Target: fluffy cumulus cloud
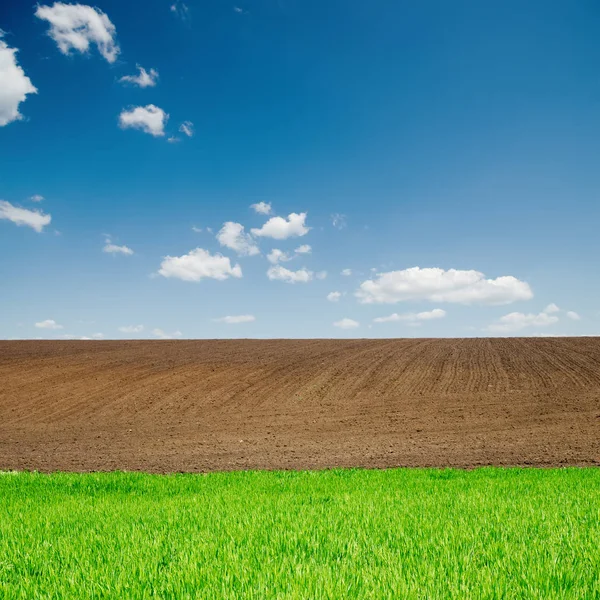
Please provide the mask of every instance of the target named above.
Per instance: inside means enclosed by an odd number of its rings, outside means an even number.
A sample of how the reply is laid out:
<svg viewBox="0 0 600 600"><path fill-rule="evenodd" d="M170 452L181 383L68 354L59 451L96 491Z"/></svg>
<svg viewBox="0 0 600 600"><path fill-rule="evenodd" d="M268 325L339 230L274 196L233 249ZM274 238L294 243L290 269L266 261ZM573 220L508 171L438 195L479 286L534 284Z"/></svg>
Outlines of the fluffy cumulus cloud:
<svg viewBox="0 0 600 600"><path fill-rule="evenodd" d="M555 304L551 304L538 314L530 313L512 312L500 318L497 322L492 324L487 327L488 331L496 333L505 333L516 332L528 328L543 328L554 324L558 322L559 318L556 314L559 310Z"/></svg>
<svg viewBox="0 0 600 600"><path fill-rule="evenodd" d="M341 273L342 276L351 276L352 274L352 269L348 268L346 268L342 270Z"/></svg>
<svg viewBox="0 0 600 600"><path fill-rule="evenodd" d="M232 265L230 259L219 253L211 254L206 250L201 248L197 248L184 255L172 257L173 256L166 256L161 263L158 273L163 277L180 279L186 281L195 282L207 279L225 280L231 277L236 278L242 278L242 271L239 264Z"/></svg>
<svg viewBox="0 0 600 600"><path fill-rule="evenodd" d="M72 51L87 53L91 45L95 45L102 56L110 63L114 63L119 55L120 50L116 40L116 31L115 27L106 14L99 9L87 5L56 2L51 6L37 6L35 16L48 22L50 26L48 34L56 43L63 54L68 54Z"/></svg>
<svg viewBox="0 0 600 600"><path fill-rule="evenodd" d="M19 110L19 105L26 100L26 95L37 93L37 90L33 85L30 79L26 76L22 67L18 64L16 56L17 49L9 47L2 39L2 32L0 29L0 126L4 126L11 122L20 120L23 118Z"/></svg>
<svg viewBox="0 0 600 600"><path fill-rule="evenodd" d="M131 325L129 326L123 326L118 328L119 331L123 333L129 334L138 333L142 332L144 330L144 326L142 325Z"/></svg>
<svg viewBox="0 0 600 600"><path fill-rule="evenodd" d="M192 122L190 121L185 121L179 126L179 131L188 137L193 137L194 133L194 126Z"/></svg>
<svg viewBox="0 0 600 600"><path fill-rule="evenodd" d="M157 106L151 104L144 107L140 106L127 110L123 110L119 116L119 124L121 128L126 129L128 128L137 129L156 137L164 136L164 128L169 116L167 113Z"/></svg>
<svg viewBox="0 0 600 600"><path fill-rule="evenodd" d="M43 321L35 323L35 327L41 329L58 330L63 329L63 326L57 323L54 319L48 319Z"/></svg>
<svg viewBox="0 0 600 600"><path fill-rule="evenodd" d="M298 283L307 283L313 279L313 273L304 268L294 271L285 268L280 265L276 265L268 269L267 275L270 280L275 280L293 284Z"/></svg>
<svg viewBox="0 0 600 600"><path fill-rule="evenodd" d="M298 254L309 254L313 251L312 250L311 246L307 244L303 245L302 245L295 249L295 253Z"/></svg>
<svg viewBox="0 0 600 600"><path fill-rule="evenodd" d="M581 319L580 315L577 312L573 311L567 311L566 314L567 318L577 321Z"/></svg>
<svg viewBox="0 0 600 600"><path fill-rule="evenodd" d="M239 324L243 323L254 322L256 319L254 315L236 315L232 316L227 316L215 319L213 320L216 322L220 322L228 324Z"/></svg>
<svg viewBox="0 0 600 600"><path fill-rule="evenodd" d="M329 293L326 297L328 301L333 302L338 302L342 296L341 292L338 291L334 291Z"/></svg>
<svg viewBox="0 0 600 600"><path fill-rule="evenodd" d="M493 279L486 279L483 273L472 270L464 270L414 267L404 270L379 273L376 278L364 281L355 294L361 303L395 303L408 300L428 300L436 302L450 302L466 304L479 304L498 305L507 304L520 300L530 300L533 294L529 284L512 276L504 276Z"/></svg>
<svg viewBox="0 0 600 600"><path fill-rule="evenodd" d="M372 321L376 323L397 322L419 323L426 321L444 318L446 315L446 311L439 309L432 309L434 310L415 313L410 313L400 314L394 313L388 316L376 318Z"/></svg>
<svg viewBox="0 0 600 600"><path fill-rule="evenodd" d="M106 237L104 246L102 250L105 253L116 255L117 254L129 255L133 255L134 251L126 245L117 245L112 242L110 237Z"/></svg>
<svg viewBox="0 0 600 600"><path fill-rule="evenodd" d="M178 330L172 333L168 333L163 330L159 328L152 329L152 334L156 337L160 339L166 339L164 340L174 339L182 336L182 333Z"/></svg>
<svg viewBox="0 0 600 600"><path fill-rule="evenodd" d="M27 226L32 228L38 233L43 231L44 227L50 224L51 220L51 215L43 213L42 211L26 209L12 205L10 202L0 200L0 220L4 219L12 222L18 226Z"/></svg>
<svg viewBox="0 0 600 600"><path fill-rule="evenodd" d="M30 197L30 199L31 201L36 202L40 202L44 200L44 198L43 196L38 194L35 194Z"/></svg>
<svg viewBox="0 0 600 600"><path fill-rule="evenodd" d="M226 222L216 236L220 244L233 250L243 256L252 256L260 253L259 248L255 245L254 241L250 235L245 233L243 225L233 222Z"/></svg>
<svg viewBox="0 0 600 600"><path fill-rule="evenodd" d="M259 202L259 203L252 204L251 207L256 213L261 214L267 215L271 214L272 210L272 207L270 203L263 202Z"/></svg>
<svg viewBox="0 0 600 600"><path fill-rule="evenodd" d="M261 228L257 228L250 230L254 235L260 237L269 237L275 239L281 240L293 237L305 236L310 230L305 224L307 213L291 213L287 218L279 217L273 217L266 222Z"/></svg>
<svg viewBox="0 0 600 600"><path fill-rule="evenodd" d="M348 318L344 318L340 320L333 323L334 326L341 329L354 329L359 327L360 323L352 319Z"/></svg>
<svg viewBox="0 0 600 600"><path fill-rule="evenodd" d="M156 86L159 76L158 71L151 68L149 72L139 65L135 65L138 71L138 74L122 76L119 80L121 83L134 85L143 88Z"/></svg>

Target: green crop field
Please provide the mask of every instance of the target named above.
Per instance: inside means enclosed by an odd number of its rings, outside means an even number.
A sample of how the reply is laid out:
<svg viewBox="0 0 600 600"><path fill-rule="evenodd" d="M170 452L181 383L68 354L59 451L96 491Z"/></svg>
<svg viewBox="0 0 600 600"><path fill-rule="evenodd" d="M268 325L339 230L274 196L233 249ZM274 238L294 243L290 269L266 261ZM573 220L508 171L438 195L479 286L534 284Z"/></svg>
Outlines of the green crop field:
<svg viewBox="0 0 600 600"><path fill-rule="evenodd" d="M70 474L4 473L0 475L0 598L302 598L311 599L328 598L600 598L600 469L571 469L554 470L485 468L473 471L445 470L339 470L319 472L245 472L163 476L132 473Z"/></svg>

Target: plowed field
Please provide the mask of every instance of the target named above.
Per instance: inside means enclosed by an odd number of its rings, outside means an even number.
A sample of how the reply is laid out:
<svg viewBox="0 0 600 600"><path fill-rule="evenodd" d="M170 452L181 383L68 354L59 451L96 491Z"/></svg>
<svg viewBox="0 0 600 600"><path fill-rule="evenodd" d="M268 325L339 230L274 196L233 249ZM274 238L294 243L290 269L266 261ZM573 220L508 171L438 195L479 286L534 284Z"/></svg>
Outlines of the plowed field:
<svg viewBox="0 0 600 600"><path fill-rule="evenodd" d="M429 466L526 465L547 466L600 464L600 338L514 338L504 339L124 341L36 341L0 342L0 469L25 469L82 471L124 469L156 472L278 468Z"/></svg>

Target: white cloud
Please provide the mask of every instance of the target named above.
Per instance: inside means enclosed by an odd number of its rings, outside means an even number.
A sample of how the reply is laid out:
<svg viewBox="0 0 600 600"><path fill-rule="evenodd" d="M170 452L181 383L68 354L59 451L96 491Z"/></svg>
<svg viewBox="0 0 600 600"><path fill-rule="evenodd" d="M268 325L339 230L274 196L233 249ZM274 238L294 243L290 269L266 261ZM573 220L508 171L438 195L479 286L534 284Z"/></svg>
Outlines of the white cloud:
<svg viewBox="0 0 600 600"><path fill-rule="evenodd" d="M19 226L29 226L39 233L42 232L44 227L50 224L51 220L51 215L43 213L42 211L25 209L17 207L6 201L0 200L0 219L8 220Z"/></svg>
<svg viewBox="0 0 600 600"><path fill-rule="evenodd" d="M232 222L226 222L216 236L220 244L233 250L243 256L252 256L260 253L259 248L255 245L254 241L250 235L244 232L244 226L238 223Z"/></svg>
<svg viewBox="0 0 600 600"><path fill-rule="evenodd" d="M125 245L121 245L121 246L113 244L109 236L105 240L105 244L102 250L104 253L115 254L133 255L134 251L130 248Z"/></svg>
<svg viewBox="0 0 600 600"><path fill-rule="evenodd" d="M311 246L306 244L307 245L302 245L295 249L295 253L298 254L309 254L313 251L312 250Z"/></svg>
<svg viewBox="0 0 600 600"><path fill-rule="evenodd" d="M274 249L267 254L267 258L272 264L276 264L280 262L286 262L292 259L288 254L279 249Z"/></svg>
<svg viewBox="0 0 600 600"><path fill-rule="evenodd" d="M332 225L336 228L341 230L342 229L346 227L347 223L347 217L342 214L336 213L331 215L332 223Z"/></svg>
<svg viewBox="0 0 600 600"><path fill-rule="evenodd" d="M167 256L163 259L158 273L167 278L175 278L183 280L196 282L206 278L221 280L225 280L231 277L242 278L242 271L239 264L232 265L230 259L219 253L212 255L206 250L201 248L197 248L182 256L176 257Z"/></svg>
<svg viewBox="0 0 600 600"><path fill-rule="evenodd" d="M379 273L375 279L364 281L355 294L361 303L395 303L407 300L430 300L436 302L452 302L466 304L478 303L492 305L508 304L518 300L529 300L534 296L528 283L519 280L512 276L505 276L487 280L482 273L472 270L464 270L414 267L404 270Z"/></svg>
<svg viewBox="0 0 600 600"><path fill-rule="evenodd" d="M559 318L545 312L540 312L539 314L514 312L501 317L497 322L492 324L487 327L487 331L502 333L515 332L530 327L546 327L554 324L558 322Z"/></svg>
<svg viewBox="0 0 600 600"><path fill-rule="evenodd" d="M556 304L552 303L545 307L545 308L542 312L549 314L555 313L560 311L560 309Z"/></svg>
<svg viewBox="0 0 600 600"><path fill-rule="evenodd" d="M292 271L281 266L282 265L279 265L268 268L267 275L270 280L277 280L292 284L297 283L307 283L313 279L313 273L303 268L296 271Z"/></svg>
<svg viewBox="0 0 600 600"><path fill-rule="evenodd" d="M40 202L44 200L44 197L38 194L36 194L30 197L30 199L31 201L36 202Z"/></svg>
<svg viewBox="0 0 600 600"><path fill-rule="evenodd" d="M346 268L342 270L341 273L342 276L351 276L352 274L352 269L348 268Z"/></svg>
<svg viewBox="0 0 600 600"><path fill-rule="evenodd" d="M202 228L199 228L195 226L192 226L192 231L196 232L197 233L201 233L203 232Z"/></svg>
<svg viewBox="0 0 600 600"><path fill-rule="evenodd" d="M326 297L328 301L333 302L338 302L342 296L341 292L337 291L333 291L335 292L330 292Z"/></svg>
<svg viewBox="0 0 600 600"><path fill-rule="evenodd" d="M328 274L327 271L323 270L318 272L317 272L315 276L318 280L322 280L326 279Z"/></svg>
<svg viewBox="0 0 600 600"><path fill-rule="evenodd" d="M572 320L576 320L577 321L581 319L580 315L576 312L572 311L567 311L566 314L567 317Z"/></svg>
<svg viewBox="0 0 600 600"><path fill-rule="evenodd" d="M400 314L394 313L386 317L380 317L373 320L375 323L396 322L401 321L409 323L415 323L442 318L446 317L446 311L439 309L432 309L434 310L415 313L410 313Z"/></svg>
<svg viewBox="0 0 600 600"><path fill-rule="evenodd" d="M129 128L138 129L155 137L164 136L164 128L169 116L160 108L154 105L150 104L144 107L139 106L129 110L123 110L119 116L119 121L120 127L124 129Z"/></svg>
<svg viewBox="0 0 600 600"><path fill-rule="evenodd" d="M110 63L115 63L120 50L116 40L116 29L106 14L99 9L90 6L79 4L67 4L56 2L51 6L37 6L35 16L50 23L50 29L48 34L57 44L59 49L63 54L67 54L72 50L84 53L88 52L91 44L95 44L103 57Z"/></svg>
<svg viewBox="0 0 600 600"><path fill-rule="evenodd" d="M182 333L180 331L176 331L172 333L168 333L163 330L159 328L156 328L152 330L152 334L157 337L161 339L166 339L164 340L173 339L179 337L181 337Z"/></svg>
<svg viewBox="0 0 600 600"><path fill-rule="evenodd" d="M340 320L333 323L334 326L343 329L353 329L359 327L360 323L352 319L348 318L344 318Z"/></svg>
<svg viewBox="0 0 600 600"><path fill-rule="evenodd" d="M156 86L159 76L158 71L152 68L148 72L138 64L136 67L138 70L138 75L127 75L120 78L118 82L131 84L143 88Z"/></svg>
<svg viewBox="0 0 600 600"><path fill-rule="evenodd" d="M0 29L0 127L6 125L11 122L20 120L23 118L19 111L19 107L20 103L25 101L28 94L34 94L38 91L33 85L30 79L26 76L22 67L18 65L16 57L17 49L9 47L1 38L3 34Z"/></svg>
<svg viewBox="0 0 600 600"><path fill-rule="evenodd" d="M100 340L104 338L104 334L100 333L95 333L90 336L81 336L73 334L68 333L60 336L59 335L59 339L68 340L81 340L85 341L96 340Z"/></svg>
<svg viewBox="0 0 600 600"><path fill-rule="evenodd" d="M56 330L63 329L63 326L58 324L55 320L51 319L48 319L43 321L35 323L35 328Z"/></svg>
<svg viewBox="0 0 600 600"><path fill-rule="evenodd" d="M220 318L214 319L215 322L222 322L228 324L236 324L252 322L256 320L255 316L251 315L239 315L235 316L227 316Z"/></svg>
<svg viewBox="0 0 600 600"><path fill-rule="evenodd" d="M185 121L179 126L179 131L184 134L188 137L193 137L194 133L194 126L192 122L190 121Z"/></svg>
<svg viewBox="0 0 600 600"><path fill-rule="evenodd" d="M172 143L172 144L180 142L182 140L178 137L174 136L170 136L167 140L168 143Z"/></svg>
<svg viewBox="0 0 600 600"><path fill-rule="evenodd" d="M252 203L251 207L256 213L261 214L267 215L271 214L272 210L272 208L271 203L261 202L253 204Z"/></svg>
<svg viewBox="0 0 600 600"><path fill-rule="evenodd" d="M255 235L261 237L268 237L280 240L295 236L305 236L311 229L305 226L305 220L308 213L291 213L286 219L281 217L273 217L266 222L261 228L250 230Z"/></svg>
<svg viewBox="0 0 600 600"><path fill-rule="evenodd" d="M123 333L139 333L143 331L145 326L141 325L132 325L130 326L123 326L118 328L119 331Z"/></svg>

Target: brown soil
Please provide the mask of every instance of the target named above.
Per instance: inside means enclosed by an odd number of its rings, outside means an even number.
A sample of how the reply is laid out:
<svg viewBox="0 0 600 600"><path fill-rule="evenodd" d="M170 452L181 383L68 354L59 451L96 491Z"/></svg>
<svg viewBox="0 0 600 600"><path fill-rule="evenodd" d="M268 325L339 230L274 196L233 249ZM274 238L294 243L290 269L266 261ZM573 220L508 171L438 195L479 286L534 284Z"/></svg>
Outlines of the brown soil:
<svg viewBox="0 0 600 600"><path fill-rule="evenodd" d="M72 342L36 341L0 342L0 469L22 469L83 471L124 469L156 472L278 468L430 466L525 465L600 465L600 338L525 339L305 340L134 341Z"/></svg>

